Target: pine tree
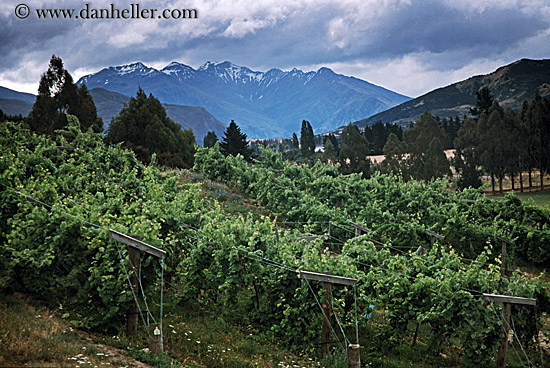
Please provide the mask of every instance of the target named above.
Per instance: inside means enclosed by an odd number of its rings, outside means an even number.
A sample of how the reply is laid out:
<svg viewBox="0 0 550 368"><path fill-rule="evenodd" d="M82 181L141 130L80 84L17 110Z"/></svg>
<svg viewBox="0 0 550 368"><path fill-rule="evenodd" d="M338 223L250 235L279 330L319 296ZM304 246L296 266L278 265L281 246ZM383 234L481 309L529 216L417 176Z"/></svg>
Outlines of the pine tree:
<svg viewBox="0 0 550 368"><path fill-rule="evenodd" d="M123 147L132 149L140 160L147 164L151 162L152 155L156 154L158 164L171 167L188 168L193 166L195 147L195 137L191 129L182 130L181 126L170 119L161 103L152 95L147 96L140 87L135 96L131 98L127 105L112 120L107 132L106 143L116 143L123 142Z"/></svg>
<svg viewBox="0 0 550 368"><path fill-rule="evenodd" d="M82 131L91 128L97 132L101 132L103 128L103 120L97 116L97 110L92 98L84 84L81 88L77 87L68 71L64 67L61 59L53 54L49 64L48 70L42 74L39 85L38 94L34 105L26 121L30 128L35 131L42 134L51 134L67 125L67 121L66 114L75 115L80 122Z"/></svg>
<svg viewBox="0 0 550 368"><path fill-rule="evenodd" d="M203 145L205 148L209 148L214 147L215 143L218 142L218 139L214 131L209 131L206 135L203 140Z"/></svg>
<svg viewBox="0 0 550 368"><path fill-rule="evenodd" d="M544 189L544 182L543 180L544 174L550 170L550 105L549 101L543 101L537 89L533 101L528 110L526 119L528 123L529 134L531 139L529 146L529 154L534 166L538 168L540 173L540 186L541 190Z"/></svg>
<svg viewBox="0 0 550 368"><path fill-rule="evenodd" d="M230 124L224 133L224 136L220 145L222 153L226 155L234 155L241 154L246 160L250 160L252 155L252 151L249 146L247 140L247 135L243 133L236 123L232 120Z"/></svg>

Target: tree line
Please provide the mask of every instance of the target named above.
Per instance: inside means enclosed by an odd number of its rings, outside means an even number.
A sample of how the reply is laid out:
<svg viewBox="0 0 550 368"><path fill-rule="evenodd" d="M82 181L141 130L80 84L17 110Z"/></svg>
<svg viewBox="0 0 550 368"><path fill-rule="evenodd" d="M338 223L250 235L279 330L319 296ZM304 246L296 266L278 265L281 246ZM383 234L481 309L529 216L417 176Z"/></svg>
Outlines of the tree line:
<svg viewBox="0 0 550 368"><path fill-rule="evenodd" d="M483 173L490 175L493 192L497 183L501 192L505 177L511 177L513 190L516 186L515 176L524 172L528 172L528 186L533 187L532 173L536 171L540 173L540 189L544 188L543 178L550 168L550 101L543 99L537 91L532 101L524 101L521 110L517 112L509 108L503 109L491 95L489 89L485 88L477 92L477 101L469 117L444 119L432 115L427 111L413 124L406 129L396 124L378 122L361 130L351 122L337 134L315 135L309 121L302 120L299 138L295 132L292 138L280 140L265 140L251 143L234 121L229 124L219 145L221 152L227 155L241 154L248 160L259 154L259 145L266 143L282 153L286 159L302 163L313 163L318 160L336 165L342 174L361 173L366 179L375 171L397 175L405 179L429 180L451 175L451 166L457 171L459 188L480 187ZM155 155L157 164L170 167L192 168L196 148L195 137L191 129L183 130L180 125L171 120L158 99L139 88L136 94L112 120L103 139L108 144L119 144L133 150L141 161L149 164ZM83 130L103 131L103 122L85 85L77 86L59 58L53 54L47 71L41 77L36 101L29 115L23 120L30 129L39 133L52 135L67 125L67 114L77 116ZM204 147L212 147L219 141L214 132L209 132L204 139ZM373 164L367 156L384 154L384 161ZM444 151L450 148L456 148L455 156L449 159ZM523 175L519 175L520 191L524 189Z"/></svg>
<svg viewBox="0 0 550 368"><path fill-rule="evenodd" d="M479 179L482 172L490 176L493 193L498 181L499 191L503 192L503 181L506 176L510 177L512 189L516 188L515 177L519 175L520 191L524 190L523 173L528 172L528 186L533 187L532 174L537 170L540 174L540 190L544 189L544 175L548 173L550 168L550 101L541 97L539 91L535 92L532 102L524 100L520 111L515 111L510 108L503 109L498 102L492 97L486 88L477 93L478 101L476 108L472 109L472 116L466 119L455 141L456 150L455 161L455 166L461 175L460 182L461 186L475 186L480 184Z"/></svg>
<svg viewBox="0 0 550 368"><path fill-rule="evenodd" d="M397 124L377 122L361 131L357 126L351 123L343 128L340 134L314 135L311 124L303 119L299 137L295 132L292 138L279 140L262 140L252 143L252 151L259 153L259 145L267 145L282 153L284 158L293 161L312 164L318 160L336 165L342 174L361 173L366 179L375 171L399 176L406 180L415 179L427 182L435 178L451 176L453 167L458 177L457 184L459 188L476 187L482 186L481 177L484 173L491 178L493 193L497 182L502 193L504 177L511 177L512 190L516 188L515 177L519 175L520 191L524 190L523 172L528 172L528 186L533 187L532 174L537 170L540 174L540 189L544 188L543 179L550 169L550 101L541 97L537 90L531 103L525 99L520 112L501 107L486 87L476 93L476 106L470 110L471 116L440 119L427 111L405 130ZM379 163L370 162L368 155L384 154L384 160ZM446 150L455 148L455 155L447 155ZM205 138L205 147L214 146ZM246 134L240 143L245 146Z"/></svg>

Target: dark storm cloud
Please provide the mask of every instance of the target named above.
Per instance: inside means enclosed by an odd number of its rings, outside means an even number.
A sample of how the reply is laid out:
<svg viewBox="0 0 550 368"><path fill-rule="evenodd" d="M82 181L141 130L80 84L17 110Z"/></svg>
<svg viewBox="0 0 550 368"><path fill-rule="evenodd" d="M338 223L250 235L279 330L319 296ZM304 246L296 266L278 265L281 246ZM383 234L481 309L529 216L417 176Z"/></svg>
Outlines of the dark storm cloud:
<svg viewBox="0 0 550 368"><path fill-rule="evenodd" d="M520 57L549 57L550 6L543 6L535 0L518 2L511 0L462 1L344 0L337 2L325 0L245 0L227 1L193 0L165 2L142 0L142 7L193 7L199 10L199 20L39 20L35 16L21 21L14 16L13 9L17 3L0 5L0 51L4 57L0 58L0 81L27 82L38 79L42 71L21 70L30 65L45 66L52 54L61 55L69 71L92 72L107 66L139 61L159 67L171 61L179 61L196 67L207 61L229 61L261 70L272 68L315 67L325 64L342 66L342 70L353 70L350 65L372 71L374 65L414 68L416 73L446 71L452 74L459 70L466 72L479 71L472 63L488 67L488 61L511 62ZM65 1L46 4L35 2L34 7L82 7L83 2ZM97 0L92 6L108 7L110 0ZM402 80L403 91L407 90L407 80ZM116 3L120 8L129 3ZM368 74L359 77L369 80Z"/></svg>

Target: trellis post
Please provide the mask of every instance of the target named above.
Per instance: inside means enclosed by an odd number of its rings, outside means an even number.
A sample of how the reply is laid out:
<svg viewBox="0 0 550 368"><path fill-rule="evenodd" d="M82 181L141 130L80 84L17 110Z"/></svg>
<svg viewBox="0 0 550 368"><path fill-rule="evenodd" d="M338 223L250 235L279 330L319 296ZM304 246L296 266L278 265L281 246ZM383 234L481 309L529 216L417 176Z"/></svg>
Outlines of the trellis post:
<svg viewBox="0 0 550 368"><path fill-rule="evenodd" d="M323 309L325 315L323 319L323 327L321 339L322 343L322 352L325 357L325 345L328 353L328 343L330 336L330 326L327 320L329 318L332 307L332 301L330 296L328 296L331 289L332 284L354 285L357 283L357 279L339 276L334 276L327 273L318 273L306 271L300 271L298 276L303 279L321 281L325 290L325 294L330 301ZM351 368L360 368L360 356L359 352L360 344L351 344L347 349L348 366ZM327 328L325 330L325 320L327 324Z"/></svg>
<svg viewBox="0 0 550 368"><path fill-rule="evenodd" d="M504 368L506 364L506 360L508 340L510 326L511 304L530 305L536 306L536 299L532 298L526 298L503 295L487 294L483 293L481 297L485 300L495 302L499 302L503 303L502 319L505 335L503 339L500 347L497 353L497 361L496 368Z"/></svg>
<svg viewBox="0 0 550 368"><path fill-rule="evenodd" d="M130 236L111 229L108 232L108 236L129 246L129 253L130 263L134 263L129 267L134 269L133 273L135 276L135 266L139 263L140 251L143 251L156 257L163 259L167 252L141 241L138 236ZM149 347L152 352L158 355L163 352L163 344L162 323L155 323L147 325L149 338ZM135 304L137 309L137 295L135 295ZM137 263L133 258L137 252ZM138 290L140 288L132 286L133 290ZM137 328L137 314L136 316L136 330ZM162 310L162 303L161 305L161 312ZM129 281L132 284L132 280Z"/></svg>

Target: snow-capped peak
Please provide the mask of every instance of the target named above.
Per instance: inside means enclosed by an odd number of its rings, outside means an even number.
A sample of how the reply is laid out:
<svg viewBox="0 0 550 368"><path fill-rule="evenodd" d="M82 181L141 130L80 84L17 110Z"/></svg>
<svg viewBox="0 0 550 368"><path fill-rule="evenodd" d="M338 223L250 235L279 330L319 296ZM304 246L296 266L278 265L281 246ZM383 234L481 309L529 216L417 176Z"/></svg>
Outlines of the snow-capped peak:
<svg viewBox="0 0 550 368"><path fill-rule="evenodd" d="M191 67L187 65L177 62L173 61L162 69L161 70L162 73L169 75L174 75L180 78L188 78L192 76L194 74L195 70Z"/></svg>
<svg viewBox="0 0 550 368"><path fill-rule="evenodd" d="M133 73L138 73L142 75L145 75L150 74L156 71L156 69L145 66L142 62L136 62L131 64L113 67L111 68L120 76Z"/></svg>

